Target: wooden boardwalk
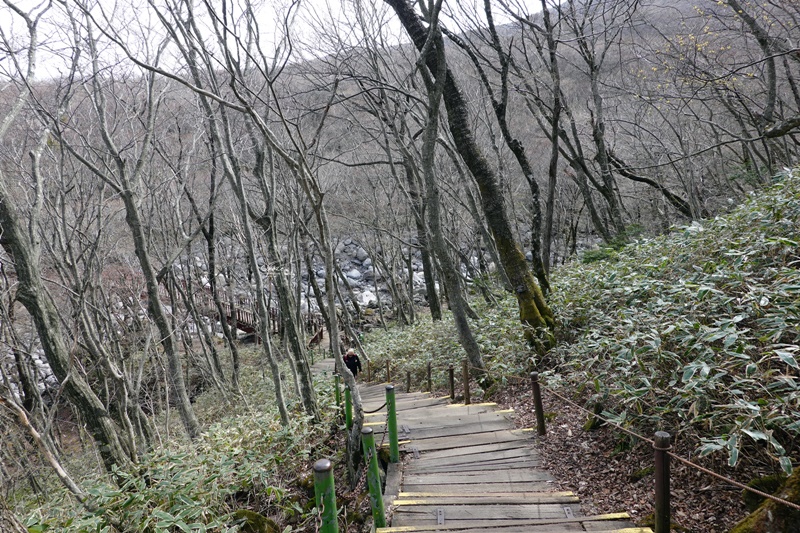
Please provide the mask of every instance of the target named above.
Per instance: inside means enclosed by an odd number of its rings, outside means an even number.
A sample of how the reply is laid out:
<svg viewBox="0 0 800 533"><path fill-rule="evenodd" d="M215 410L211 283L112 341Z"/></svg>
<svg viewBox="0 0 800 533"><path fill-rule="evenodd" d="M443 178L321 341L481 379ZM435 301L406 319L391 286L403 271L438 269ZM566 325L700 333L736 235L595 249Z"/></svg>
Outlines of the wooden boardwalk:
<svg viewBox="0 0 800 533"><path fill-rule="evenodd" d="M625 512L598 516L582 516L579 498L572 493L553 490L552 477L541 466L535 446L534 431L514 429L513 412L501 410L493 403L467 405L451 403L449 398L436 398L426 393L396 393L399 437L404 458L400 472L393 476L390 468L384 501L391 512L390 527L378 529L378 533L453 531L468 533L564 532L603 531L610 533L652 533L649 528L636 527ZM365 410L377 409L385 400L385 384L359 386ZM374 428L377 443L383 439L385 411L366 416L365 423ZM332 359L314 366L325 365L332 369Z"/></svg>

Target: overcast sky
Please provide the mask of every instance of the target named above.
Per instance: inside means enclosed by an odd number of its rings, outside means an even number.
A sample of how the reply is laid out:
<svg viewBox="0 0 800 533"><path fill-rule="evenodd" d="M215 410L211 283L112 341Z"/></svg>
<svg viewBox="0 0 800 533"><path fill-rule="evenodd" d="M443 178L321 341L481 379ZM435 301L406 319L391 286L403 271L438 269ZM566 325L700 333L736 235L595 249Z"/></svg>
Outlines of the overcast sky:
<svg viewBox="0 0 800 533"><path fill-rule="evenodd" d="M360 38L358 32L346 30L355 20L355 3L351 0L302 0L289 12L288 0L255 0L250 3L256 7L263 46L268 55L275 49L283 34L282 25L287 13L291 13L290 30L294 40L296 57L307 57L332 53L338 38L351 45L357 44ZM0 57L0 76L6 81L11 77L18 77L17 70L8 53L9 49L15 51L19 59L24 61L24 52L29 41L27 30L22 17L15 14L9 4L13 4L26 13L36 15L44 12L39 27L40 48L37 73L39 79L59 77L67 72L72 49L71 45L72 31L70 22L63 5L55 1L45 12L48 3L34 0L0 0L0 25L3 41ZM147 0L85 0L95 4L93 11L97 24L102 28L113 26L124 38L127 46L140 58L153 57L157 45L166 33ZM368 14L372 28L382 27L389 45L406 38L389 7L381 0L361 0L365 6L363 12ZM125 55L117 48L107 43L103 49L103 59L109 63L125 61ZM469 10L481 9L482 2L475 0L451 0L452 7L445 2L445 13L456 7ZM496 14L496 23L501 24L508 21L508 17ZM442 16L446 25L455 26L446 14ZM529 3L532 10L538 2L521 0L522 4ZM154 5L164 6L165 0L153 0ZM66 5L75 7L75 0L67 0ZM213 0L213 5L222 5L218 0ZM330 30L335 27L341 28L337 33Z"/></svg>

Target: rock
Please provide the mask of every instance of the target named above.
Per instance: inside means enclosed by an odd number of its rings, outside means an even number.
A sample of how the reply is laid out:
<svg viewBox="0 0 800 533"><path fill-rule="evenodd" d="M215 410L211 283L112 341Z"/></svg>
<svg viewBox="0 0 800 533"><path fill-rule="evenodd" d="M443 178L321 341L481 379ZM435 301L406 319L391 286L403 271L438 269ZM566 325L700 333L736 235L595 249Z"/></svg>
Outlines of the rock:
<svg viewBox="0 0 800 533"><path fill-rule="evenodd" d="M356 257L359 261L363 262L364 261L368 258L368 255L366 251L365 251L363 247L358 247L358 248L356 252Z"/></svg>
<svg viewBox="0 0 800 533"><path fill-rule="evenodd" d="M369 290L365 290L360 297L360 304L365 307L377 302L377 299L374 293Z"/></svg>
<svg viewBox="0 0 800 533"><path fill-rule="evenodd" d="M352 239L348 238L346 238L343 242L345 246L348 246L352 244Z"/></svg>
<svg viewBox="0 0 800 533"><path fill-rule="evenodd" d="M749 487L757 489L768 494L774 494L786 482L786 476L783 474L774 474L754 479L747 484ZM750 491L743 491L742 495L742 499L749 513L754 513L763 502L766 499Z"/></svg>
<svg viewBox="0 0 800 533"><path fill-rule="evenodd" d="M233 515L236 520L240 523L240 531L243 533L279 533L281 530L273 520L262 515L254 511L247 509L238 509Z"/></svg>
<svg viewBox="0 0 800 533"><path fill-rule="evenodd" d="M362 261L362 264L364 267L368 267L372 265L372 260L368 257Z"/></svg>
<svg viewBox="0 0 800 533"><path fill-rule="evenodd" d="M359 280L363 277L361 273L358 269L354 268L352 269L346 273L346 277L353 280Z"/></svg>
<svg viewBox="0 0 800 533"><path fill-rule="evenodd" d="M324 279L326 275L326 271L323 267L322 269L318 269L315 274L317 278Z"/></svg>
<svg viewBox="0 0 800 533"><path fill-rule="evenodd" d="M525 255L526 260L529 262L533 261L533 255L531 251L527 251Z"/></svg>

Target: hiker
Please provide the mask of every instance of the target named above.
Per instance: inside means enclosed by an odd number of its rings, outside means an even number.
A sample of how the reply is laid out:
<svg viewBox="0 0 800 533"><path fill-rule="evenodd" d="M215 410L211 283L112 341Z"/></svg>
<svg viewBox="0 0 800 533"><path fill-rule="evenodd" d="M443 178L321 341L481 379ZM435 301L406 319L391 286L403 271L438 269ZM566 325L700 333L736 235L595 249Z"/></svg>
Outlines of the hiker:
<svg viewBox="0 0 800 533"><path fill-rule="evenodd" d="M349 349L346 353L343 360L346 366L355 377L357 376L358 372L362 370L362 366L359 358L354 349Z"/></svg>

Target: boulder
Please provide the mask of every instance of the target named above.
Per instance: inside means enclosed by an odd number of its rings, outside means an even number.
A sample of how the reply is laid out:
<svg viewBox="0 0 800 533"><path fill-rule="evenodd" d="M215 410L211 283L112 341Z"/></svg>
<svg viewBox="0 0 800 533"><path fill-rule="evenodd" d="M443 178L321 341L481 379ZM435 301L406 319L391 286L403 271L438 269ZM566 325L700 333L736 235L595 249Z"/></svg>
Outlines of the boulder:
<svg viewBox="0 0 800 533"><path fill-rule="evenodd" d="M373 292L369 290L365 290L360 296L360 304L365 307L376 304L377 300L376 296Z"/></svg>

